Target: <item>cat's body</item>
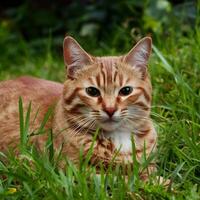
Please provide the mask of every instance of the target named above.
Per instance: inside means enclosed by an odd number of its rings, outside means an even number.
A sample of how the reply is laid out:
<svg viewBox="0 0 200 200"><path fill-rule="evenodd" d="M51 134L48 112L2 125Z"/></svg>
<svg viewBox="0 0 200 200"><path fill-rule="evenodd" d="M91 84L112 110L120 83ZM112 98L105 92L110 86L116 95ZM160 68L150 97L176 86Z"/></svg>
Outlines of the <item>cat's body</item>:
<svg viewBox="0 0 200 200"><path fill-rule="evenodd" d="M18 106L19 97L22 97L24 110L26 112L30 101L32 105L31 111L31 115L30 132L37 129L40 125L42 120L50 105L52 105L57 102L58 99L62 93L63 88L62 84L50 81L35 78L31 77L20 77L20 78L13 80L4 81L0 83L0 151L5 151L12 147L16 147L19 143L20 133L19 135L20 130L19 115L19 104ZM38 114L34 123L33 122L37 112ZM51 126L49 120L48 126ZM38 139L40 140L40 136Z"/></svg>
<svg viewBox="0 0 200 200"><path fill-rule="evenodd" d="M11 143L14 147L19 141L19 124L18 99L21 95L26 109L30 101L32 101L32 119L40 106L39 114L34 124L31 124L30 129L36 129L38 128L45 113L50 105L56 104L53 117L48 123L46 128L52 128L54 136L55 147L58 149L63 145L63 154L76 163L79 163L80 149L85 157L93 141L93 137L96 129L100 128L99 133L93 147L93 153L90 162L93 166L102 163L107 166L117 151L119 150L115 160L116 163L132 162L132 138L134 139L136 150L136 156L139 161L144 151L144 146L147 156L155 149L156 139L156 132L150 118L151 96L151 85L147 69L147 62L151 49L151 42L150 38L146 38L141 41L125 56L113 57L93 57L89 55L71 38L67 37L64 43L64 53L65 63L68 67L68 77L63 86L57 83L28 77L24 77L14 80L7 81L0 83L0 150L7 150ZM40 148L44 145L45 137L38 136L33 138L33 142L36 142Z"/></svg>

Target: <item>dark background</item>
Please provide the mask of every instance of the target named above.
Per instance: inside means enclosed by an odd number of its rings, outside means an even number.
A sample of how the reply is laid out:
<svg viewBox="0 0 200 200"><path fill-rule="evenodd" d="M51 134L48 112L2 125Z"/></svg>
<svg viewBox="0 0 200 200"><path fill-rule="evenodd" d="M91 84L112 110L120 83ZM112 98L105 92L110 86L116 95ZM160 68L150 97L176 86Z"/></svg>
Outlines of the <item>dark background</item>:
<svg viewBox="0 0 200 200"><path fill-rule="evenodd" d="M66 73L63 60L62 45L65 35L71 35L82 45L85 50L94 55L119 55L127 52L141 38L147 35L151 36L153 40L153 52L150 58L149 67L153 88L153 101L151 115L159 134L158 147L158 164L159 174L172 179L175 184L170 194L168 190L162 190L156 185L136 186L136 195L138 190L142 196L131 196L131 198L162 199L199 199L200 171L199 163L200 147L200 113L200 79L200 3L192 0L187 1L157 0L99 0L95 1L49 0L16 1L7 0L0 3L0 81L26 75L62 82L65 81ZM28 190L24 183L29 186L26 200L30 198L30 193L36 195L35 200L44 196L48 199L55 199L53 195L63 195L65 190L60 184L65 182L55 182L54 176L46 170L36 173L28 170L26 162L24 168L21 164L21 160L17 165L14 159L10 164L11 175L7 182L1 184L12 189L12 177L19 174L26 174L27 178L16 182L20 192L15 193L21 200ZM73 194L78 195L85 191L88 195L95 196L94 189L87 190L77 185L71 185ZM126 191L116 190L117 195L125 192L130 193ZM18 169L14 175L13 169Z"/></svg>
<svg viewBox="0 0 200 200"><path fill-rule="evenodd" d="M161 38L169 37L172 30L176 30L181 34L185 34L186 35L189 29L194 28L196 15L197 15L197 6L195 1L184 1L178 0L174 1L164 0L143 0L145 1L132 0L78 0L74 1L70 0L58 0L56 1L44 0L24 1L20 0L16 1L8 0L1 3L0 8L0 25L1 29L6 29L10 36L13 36L8 40L22 39L31 43L32 48L38 48L38 45L47 38L52 38L52 45L59 49L62 45L62 41L65 35L71 35L83 43L88 48L92 50L96 48L98 44L104 43L108 46L114 46L119 51L126 49L127 41L138 40L141 36L148 35L152 35Z"/></svg>

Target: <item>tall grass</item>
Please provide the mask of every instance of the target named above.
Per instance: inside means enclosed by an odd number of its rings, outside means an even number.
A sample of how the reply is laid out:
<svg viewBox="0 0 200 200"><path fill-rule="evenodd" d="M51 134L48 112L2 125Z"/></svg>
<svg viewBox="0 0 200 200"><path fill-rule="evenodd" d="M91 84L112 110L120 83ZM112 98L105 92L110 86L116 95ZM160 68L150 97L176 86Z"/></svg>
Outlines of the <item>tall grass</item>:
<svg viewBox="0 0 200 200"><path fill-rule="evenodd" d="M53 136L52 131L46 132L49 136L43 153L39 152L34 145L29 143L29 139L33 134L29 134L29 127L31 108L31 102L29 105L26 112L24 111L22 98L20 96L19 101L20 138L21 138L19 146L20 150L18 157L17 157L11 152L7 155L1 154L2 160L0 163L0 174L2 178L0 182L0 197L3 199L64 199L68 198L73 199L107 199L118 198L122 199L134 196L141 196L141 191L145 195L149 193L147 189L143 191L142 187L144 184L139 178L139 165L136 160L135 154L133 154L133 159L135 163L134 171L130 170L128 177L124 175L122 168L118 167L113 170L112 165L106 172L103 167L100 170L97 174L95 167L87 167L92 154L93 146L99 130L98 129L94 135L93 142L88 152L88 154L84 160L80 156L81 164L78 168L65 158L66 166L64 170L59 169L59 161L55 159L54 155L55 151L53 145ZM48 111L40 125L43 128L49 117L50 116ZM158 196L162 196L162 192L166 190L161 186L157 185L160 189L154 193ZM149 160L144 159L142 166L144 171L148 165ZM44 134L44 131L39 130L39 134ZM135 149L133 145L133 153ZM152 187L151 183L148 187Z"/></svg>
<svg viewBox="0 0 200 200"><path fill-rule="evenodd" d="M152 116L159 136L157 154L153 155L157 162L158 173L152 175L147 183L142 182L139 177L139 170L146 169L146 165L151 161L144 159L142 166L138 166L136 161L135 168L129 174L128 179L123 174L121 168L111 169L106 173L102 167L97 177L95 168L88 168L87 165L88 160L91 155L92 147L85 162L84 161L79 169L64 157L60 156L56 156L53 144L53 135L51 131L44 133L44 126L51 114L51 110L47 113L38 131L31 134L29 128L31 103L25 111L21 98L19 101L20 121L20 154L16 158L13 153L6 154L0 153L0 199L10 200L19 199L43 199L47 200L82 199L177 199L200 200L200 82L200 36L198 27L186 37L177 37L175 34L163 41L154 45L153 52L150 63L150 70L153 86L153 97ZM61 61L51 55L51 51L48 50L45 63L45 70L41 67L44 62L44 58L33 60L24 59L24 69L17 70L16 66L3 71L0 78L10 77L10 74L19 74L28 73L30 68L30 74L54 80L63 80L63 78L58 78L58 75L64 77L64 72ZM29 138L36 134L48 134L48 139L43 153L39 152L34 146L29 143ZM169 179L173 182L169 187L165 188L157 182L156 176L161 176ZM64 161L67 166L62 171L59 167L60 160ZM42 73L46 70L50 70L52 74Z"/></svg>

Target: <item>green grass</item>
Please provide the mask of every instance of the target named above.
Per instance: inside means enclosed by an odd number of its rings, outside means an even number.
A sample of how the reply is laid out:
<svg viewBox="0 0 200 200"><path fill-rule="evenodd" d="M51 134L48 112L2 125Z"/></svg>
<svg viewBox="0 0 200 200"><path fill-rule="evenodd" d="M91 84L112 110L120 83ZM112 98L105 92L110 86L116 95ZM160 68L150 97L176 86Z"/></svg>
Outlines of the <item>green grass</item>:
<svg viewBox="0 0 200 200"><path fill-rule="evenodd" d="M9 155L0 154L0 195L0 199L14 200L15 199L43 199L47 200L54 199L133 199L181 199L196 200L200 199L200 55L200 30L198 27L185 36L174 33L162 40L160 37L154 45L153 52L150 62L150 70L153 87L153 96L152 117L159 135L158 146L158 150L155 156L157 160L158 171L156 175L159 175L172 180L172 187L164 188L156 183L154 174L148 183L144 183L139 179L137 166L133 171L129 173L129 178L126 182L121 169L111 170L106 174L102 169L99 177L95 175L95 169L91 168L87 168L85 162L80 168L76 168L73 164L66 160L66 166L65 170L60 170L58 166L59 157L55 157L52 142L53 137L50 131L45 152L41 154L37 149L27 143L30 134L28 129L29 123L29 114L31 107L31 103L28 110L24 113L21 99L19 102L21 135L20 155L16 158L11 151ZM31 52L31 45L20 39L13 50L13 42L9 42L1 40L1 44L7 45L7 50L1 49L2 57L0 63L0 78L1 80L15 77L19 75L26 74L32 75L47 79L59 81L63 81L65 76L62 54L54 54L52 49L50 40L43 41L43 52L39 53ZM97 53L101 48L101 54L108 52L108 47L103 44L94 52ZM1 27L0 32L0 36L9 34ZM115 52L114 47L110 47L110 53ZM41 126L40 132L42 132L43 123L47 120L47 116ZM145 160L141 168L145 168L146 161Z"/></svg>

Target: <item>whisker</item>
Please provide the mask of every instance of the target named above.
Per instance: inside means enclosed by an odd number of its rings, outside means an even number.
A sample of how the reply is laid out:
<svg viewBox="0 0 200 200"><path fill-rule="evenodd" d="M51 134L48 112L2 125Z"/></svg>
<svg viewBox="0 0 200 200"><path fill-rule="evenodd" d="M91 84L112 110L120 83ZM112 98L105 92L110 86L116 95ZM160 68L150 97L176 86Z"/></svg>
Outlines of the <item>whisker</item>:
<svg viewBox="0 0 200 200"><path fill-rule="evenodd" d="M76 127L74 128L76 129L71 129L73 130L69 133L71 134L72 132L74 136L75 135L79 133L84 129L87 127L89 128L87 129L88 131L90 127L92 122L96 120L92 119L93 120L85 118L85 121L84 121Z"/></svg>
<svg viewBox="0 0 200 200"><path fill-rule="evenodd" d="M127 112L126 117L130 117L128 118L133 117L133 119L137 118L142 119L150 119L150 117L145 116L141 113L138 113L134 112L136 113L130 112L132 113L128 113Z"/></svg>
<svg viewBox="0 0 200 200"><path fill-rule="evenodd" d="M142 134L144 130L139 129L135 127L131 127L133 128L133 133L135 133L135 132L140 134L141 132ZM131 123L132 121L131 122L128 118L127 121L127 122Z"/></svg>

